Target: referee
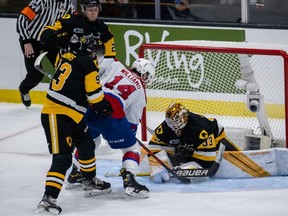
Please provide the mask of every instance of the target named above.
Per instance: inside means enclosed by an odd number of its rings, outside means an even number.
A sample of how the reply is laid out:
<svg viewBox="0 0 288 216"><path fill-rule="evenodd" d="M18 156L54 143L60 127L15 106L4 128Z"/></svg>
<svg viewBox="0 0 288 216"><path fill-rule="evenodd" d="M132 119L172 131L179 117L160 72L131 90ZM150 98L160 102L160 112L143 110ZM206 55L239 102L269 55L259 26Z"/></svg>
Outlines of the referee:
<svg viewBox="0 0 288 216"><path fill-rule="evenodd" d="M44 75L37 71L34 67L34 63L36 59L42 50L48 51L48 57L50 62L54 64L56 56L58 51L56 47L44 47L40 42L40 34L43 29L46 25L51 25L65 14L71 14L76 12L74 7L73 0L31 0L29 4L22 10L17 20L16 26L19 37L20 44L24 57L25 66L27 71L27 74L25 78L21 83L19 87L22 102L27 108L31 105L31 101L29 93L30 90L39 84L43 78Z"/></svg>

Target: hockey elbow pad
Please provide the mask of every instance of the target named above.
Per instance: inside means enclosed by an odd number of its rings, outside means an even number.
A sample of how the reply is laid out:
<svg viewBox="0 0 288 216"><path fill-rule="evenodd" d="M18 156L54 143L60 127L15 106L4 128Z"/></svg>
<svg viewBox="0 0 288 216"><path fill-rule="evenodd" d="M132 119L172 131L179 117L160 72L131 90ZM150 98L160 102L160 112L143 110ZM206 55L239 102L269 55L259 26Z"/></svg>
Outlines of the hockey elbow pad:
<svg viewBox="0 0 288 216"><path fill-rule="evenodd" d="M51 29L46 29L41 33L40 38L41 45L42 44L47 46L48 45L55 45L56 41L56 38L55 31Z"/></svg>
<svg viewBox="0 0 288 216"><path fill-rule="evenodd" d="M71 36L68 32L58 31L57 30L55 37L55 39L56 47L60 48L64 49L62 48L66 49L68 48Z"/></svg>

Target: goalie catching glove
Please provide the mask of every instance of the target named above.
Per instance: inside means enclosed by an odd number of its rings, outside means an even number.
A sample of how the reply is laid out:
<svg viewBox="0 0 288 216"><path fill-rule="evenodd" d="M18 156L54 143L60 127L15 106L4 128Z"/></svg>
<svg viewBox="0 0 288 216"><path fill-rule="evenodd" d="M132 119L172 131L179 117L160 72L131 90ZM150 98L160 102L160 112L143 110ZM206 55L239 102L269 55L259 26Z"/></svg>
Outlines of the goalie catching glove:
<svg viewBox="0 0 288 216"><path fill-rule="evenodd" d="M184 145L180 144L176 146L175 151L175 156L178 157L192 157L192 156L194 152L195 151L191 148L185 146L187 145Z"/></svg>
<svg viewBox="0 0 288 216"><path fill-rule="evenodd" d="M107 117L111 115L113 111L113 110L111 105L104 97L103 100L95 104L90 104L91 108L99 115L103 117Z"/></svg>
<svg viewBox="0 0 288 216"><path fill-rule="evenodd" d="M194 152L194 151L193 147L188 147L187 145L177 144L179 145L175 146L175 150L174 155L169 155L170 157L171 162L173 166L179 166L181 164L186 163L193 160L192 156Z"/></svg>

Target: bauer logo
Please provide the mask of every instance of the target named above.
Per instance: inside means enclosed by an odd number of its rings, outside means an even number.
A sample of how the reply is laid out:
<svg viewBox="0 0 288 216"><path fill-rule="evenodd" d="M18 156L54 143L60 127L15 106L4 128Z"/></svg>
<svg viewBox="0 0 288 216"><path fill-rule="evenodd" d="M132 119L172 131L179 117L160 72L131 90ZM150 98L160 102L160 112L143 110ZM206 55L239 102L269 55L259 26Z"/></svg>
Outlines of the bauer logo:
<svg viewBox="0 0 288 216"><path fill-rule="evenodd" d="M208 172L207 168L205 171L205 169L201 170L203 169L197 169L193 170L192 168L192 170L190 169L184 170L186 169L181 169L183 170L178 170L176 171L176 175L184 177L188 177L203 176L208 176Z"/></svg>

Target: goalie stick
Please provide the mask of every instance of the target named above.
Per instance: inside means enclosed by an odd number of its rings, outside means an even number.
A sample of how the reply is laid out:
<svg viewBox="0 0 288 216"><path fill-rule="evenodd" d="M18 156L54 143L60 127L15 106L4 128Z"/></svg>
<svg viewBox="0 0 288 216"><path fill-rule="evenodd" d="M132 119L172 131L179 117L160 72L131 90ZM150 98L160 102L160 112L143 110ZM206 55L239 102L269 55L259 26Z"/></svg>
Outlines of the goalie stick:
<svg viewBox="0 0 288 216"><path fill-rule="evenodd" d="M45 57L48 52L44 52L40 54L36 59L34 65L35 68L40 72L51 79L52 79L53 75L49 73L42 68L41 63L44 57Z"/></svg>
<svg viewBox="0 0 288 216"><path fill-rule="evenodd" d="M106 177L119 177L122 175L120 173L112 172L107 172L103 175ZM137 173L136 176L143 177L151 176L150 175L150 173Z"/></svg>
<svg viewBox="0 0 288 216"><path fill-rule="evenodd" d="M172 175L172 176L177 178L180 182L185 183L190 183L190 180L186 178L189 177L210 177L216 174L220 166L220 164L222 160L225 149L225 145L221 142L220 144L216 159L213 163L211 167L204 169L206 168L188 169L176 168L176 167L171 169L165 164L149 149L137 138L136 138L140 146L150 155ZM105 177L117 177L121 176L120 173L105 173ZM147 125L147 130L150 134L154 134L154 130L150 128ZM137 176L150 176L150 174L146 173L138 173Z"/></svg>
<svg viewBox="0 0 288 216"><path fill-rule="evenodd" d="M189 179L186 179L187 177L210 177L216 174L220 166L223 157L224 151L225 151L225 145L221 143L217 154L216 160L214 162L210 168L184 169L181 168L172 168L171 170L169 167L166 166L152 151L148 149L144 144L137 139L140 145L143 147L142 145L144 145L144 150L147 151L147 153L153 157L152 155L156 156L153 158L163 166L173 177L176 177L178 180L181 181L182 183L190 183L190 180ZM111 173L111 172L105 173L105 177L118 177L121 176L120 173ZM143 176L150 176L150 174L149 173L138 173L137 176L140 176L143 177ZM182 182L183 181L182 179L185 179L185 182ZM189 180L189 182L188 181L186 182L186 180ZM158 159L155 158L155 157L157 157ZM159 159L161 162L158 161ZM180 176L181 180L179 179ZM147 148L147 150L145 148ZM149 150L149 152L147 150Z"/></svg>
<svg viewBox="0 0 288 216"><path fill-rule="evenodd" d="M183 183L187 183L186 181L182 182L184 180L183 179L190 181L189 179L186 179L186 177L203 177L207 176L210 177L214 175L216 173L220 166L220 164L222 160L225 149L225 145L221 143L220 144L216 159L210 168L204 169L205 168L189 169L173 168L171 169L165 164L149 149L138 139L136 138L141 147L151 156L161 165L171 174Z"/></svg>
<svg viewBox="0 0 288 216"><path fill-rule="evenodd" d="M172 174L172 176L176 177L181 183L185 183L186 184L190 183L190 180L178 175L170 168L164 163L149 149L136 137L136 139L141 147L151 156L162 166L168 171L168 173Z"/></svg>

